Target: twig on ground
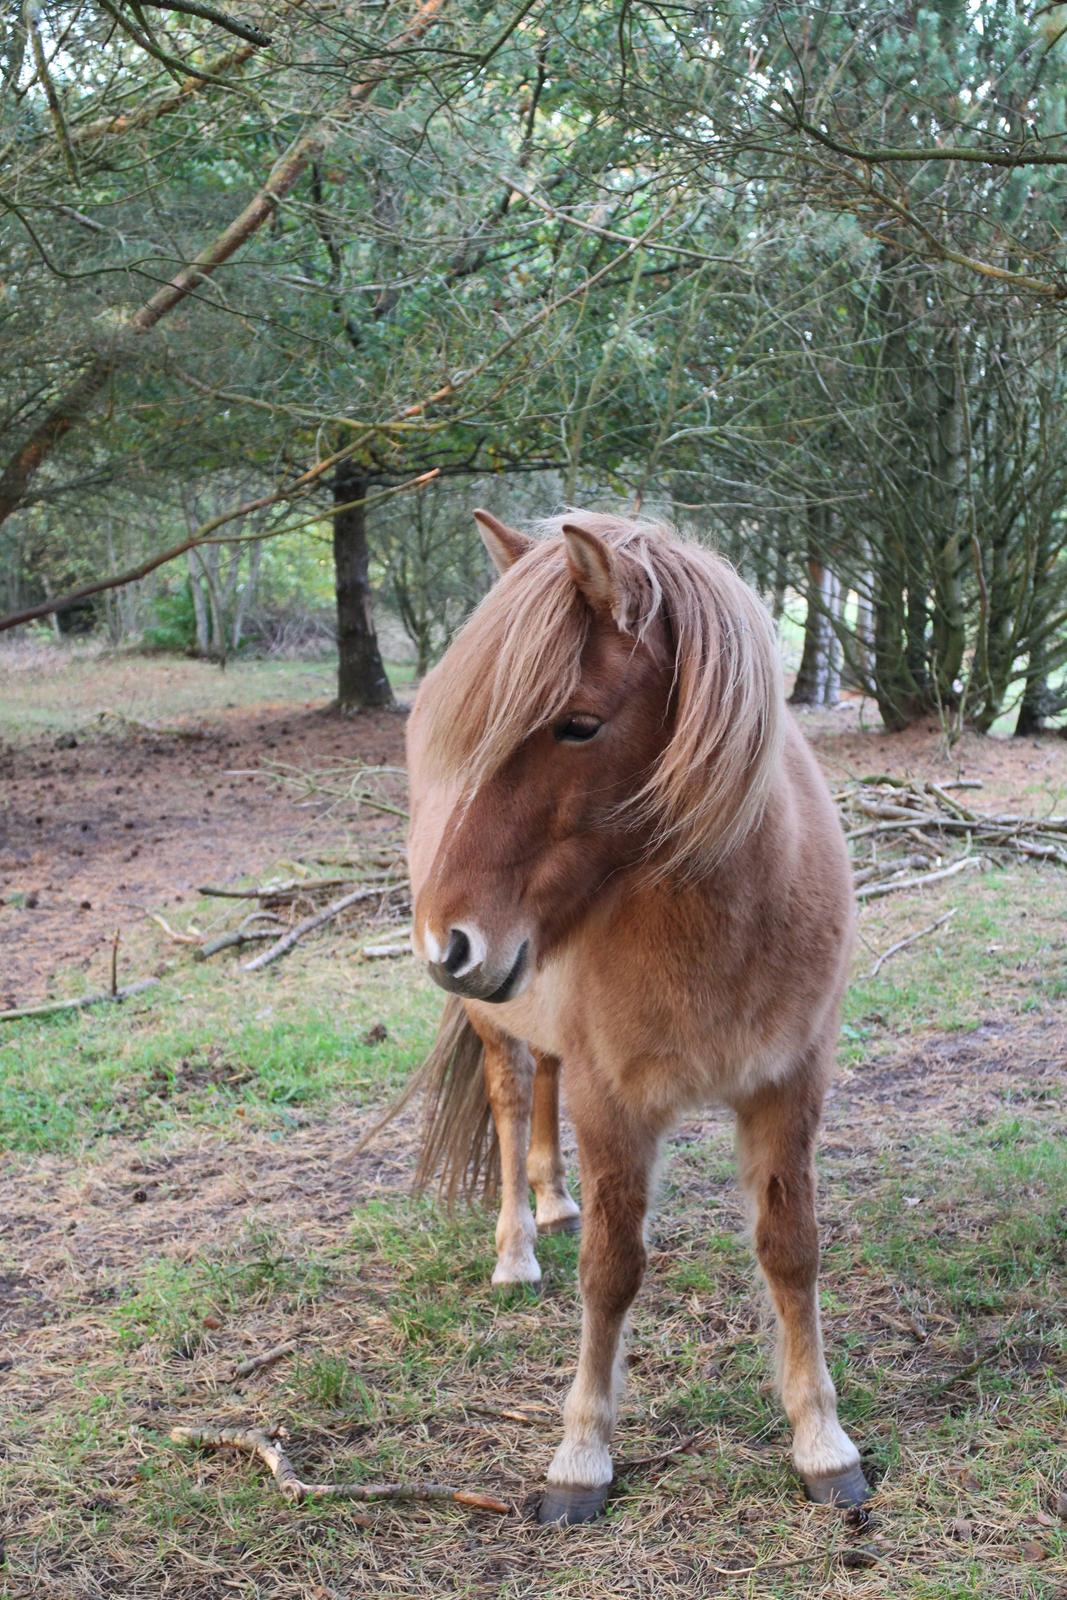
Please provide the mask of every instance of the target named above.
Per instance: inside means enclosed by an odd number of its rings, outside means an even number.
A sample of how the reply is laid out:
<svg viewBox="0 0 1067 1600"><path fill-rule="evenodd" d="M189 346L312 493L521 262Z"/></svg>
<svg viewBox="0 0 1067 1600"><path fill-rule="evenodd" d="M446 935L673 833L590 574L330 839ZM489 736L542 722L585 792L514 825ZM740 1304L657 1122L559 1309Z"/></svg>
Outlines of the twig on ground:
<svg viewBox="0 0 1067 1600"><path fill-rule="evenodd" d="M268 940L274 940L278 937L276 929L249 930L242 927L219 936L201 946L194 954L194 960L204 961L228 948L241 947L250 942L262 942Z"/></svg>
<svg viewBox="0 0 1067 1600"><path fill-rule="evenodd" d="M296 1504L306 1500L339 1499L366 1502L431 1502L448 1501L505 1515L511 1508L504 1502L494 1497L433 1482L378 1484L341 1483L337 1484L308 1483L300 1479L277 1439L260 1429L174 1427L170 1434L171 1441L211 1448L232 1447L259 1459L270 1471L285 1498Z"/></svg>
<svg viewBox="0 0 1067 1600"><path fill-rule="evenodd" d="M409 931L408 936L403 942L364 946L361 953L365 959L380 959L398 957L412 954Z"/></svg>
<svg viewBox="0 0 1067 1600"><path fill-rule="evenodd" d="M321 910L305 918L266 951L243 965L242 970L249 972L263 969L286 954L304 936L331 921L350 906L382 895L387 890L383 884L354 890Z"/></svg>
<svg viewBox="0 0 1067 1600"><path fill-rule="evenodd" d="M559 1409L533 1402L516 1409L495 1406L488 1403L466 1401L463 1407L464 1411L479 1415L536 1426L557 1426L559 1421Z"/></svg>
<svg viewBox="0 0 1067 1600"><path fill-rule="evenodd" d="M954 876L963 871L973 867L983 868L987 865L983 856L967 856L947 867L916 877L867 884L860 887L856 892L856 899L864 900L883 896L896 891L922 887Z"/></svg>
<svg viewBox="0 0 1067 1600"><path fill-rule="evenodd" d="M198 893L204 896L234 899L272 899L303 892L315 892L340 887L353 881L348 877L295 879L248 889L237 889L215 886L203 885L198 888Z"/></svg>
<svg viewBox="0 0 1067 1600"><path fill-rule="evenodd" d="M233 1374L234 1379L243 1378L274 1364L296 1351L299 1343L294 1339L274 1347L257 1355L251 1356L235 1364Z"/></svg>
<svg viewBox="0 0 1067 1600"><path fill-rule="evenodd" d="M1020 1329L1016 1326L989 1345L986 1349L964 1366L945 1379L932 1386L927 1392L927 1398L937 1397L957 1384L974 1376L987 1364L1018 1338Z"/></svg>
<svg viewBox="0 0 1067 1600"><path fill-rule="evenodd" d="M150 920L154 921L166 934L172 941L182 944L200 946L200 936L192 932L184 933L174 930L160 913L149 913Z"/></svg>
<svg viewBox="0 0 1067 1600"><path fill-rule="evenodd" d="M885 962L893 956L943 925L955 915L958 908L954 907L930 924L892 945L876 959L868 974L869 979L875 977Z"/></svg>
<svg viewBox="0 0 1067 1600"><path fill-rule="evenodd" d="M119 1003L158 984L160 979L150 978L113 990L106 990L77 998L0 1011L0 1022L85 1008L101 1003Z"/></svg>
<svg viewBox="0 0 1067 1600"><path fill-rule="evenodd" d="M671 1447L652 1455L642 1458L619 1461L616 1470L616 1477L624 1477L632 1472L658 1467L677 1456L687 1452L712 1434L712 1428L704 1428L684 1437Z"/></svg>

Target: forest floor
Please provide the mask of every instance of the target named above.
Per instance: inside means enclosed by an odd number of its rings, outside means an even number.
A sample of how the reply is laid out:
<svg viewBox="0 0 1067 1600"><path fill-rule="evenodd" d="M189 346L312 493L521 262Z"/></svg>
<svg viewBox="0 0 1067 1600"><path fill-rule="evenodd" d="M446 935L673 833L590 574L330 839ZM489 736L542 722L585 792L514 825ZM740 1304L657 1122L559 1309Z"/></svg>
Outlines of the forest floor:
<svg viewBox="0 0 1067 1600"><path fill-rule="evenodd" d="M555 1441L558 1409L577 1350L576 1240L546 1240L542 1293L491 1290L492 1220L477 1212L449 1218L407 1196L414 1132L409 1118L353 1160L354 1143L427 1048L439 1006L412 960L364 961L365 927L340 926L261 973L245 973L229 954L199 965L148 916L160 912L176 932L219 915L198 886L329 867L385 844L393 824L302 801L277 776L357 758L392 765L403 749L401 716L342 719L321 710L327 670L299 663L218 669L100 657L5 682L0 720L0 1005L101 987L119 927L123 981L155 973L158 987L123 1006L0 1025L0 1498L6 1529L5 1594L72 1600L109 1596L406 1597L855 1596L867 1600L1059 1600L1067 1590L1064 1263L1067 872L1024 861L867 905L820 1155L826 1336L846 1422L878 1487L867 1527L806 1503L789 1469L733 1179L729 1121L713 1113L678 1130L656 1212L649 1276L636 1312L610 1515L589 1529L539 1530L526 1516ZM936 727L888 737L855 705L804 719L831 782L870 772L981 779L972 803L987 810L1067 811L1067 741L963 739L948 753ZM167 1438L181 1424L285 1426L289 1453L306 1477L373 1481L430 1477L503 1498L507 1516L448 1506L288 1505L259 1466L229 1452L200 1454ZM870 973L876 953L953 907L954 920ZM291 1340L291 1355L241 1381L234 1362Z"/></svg>

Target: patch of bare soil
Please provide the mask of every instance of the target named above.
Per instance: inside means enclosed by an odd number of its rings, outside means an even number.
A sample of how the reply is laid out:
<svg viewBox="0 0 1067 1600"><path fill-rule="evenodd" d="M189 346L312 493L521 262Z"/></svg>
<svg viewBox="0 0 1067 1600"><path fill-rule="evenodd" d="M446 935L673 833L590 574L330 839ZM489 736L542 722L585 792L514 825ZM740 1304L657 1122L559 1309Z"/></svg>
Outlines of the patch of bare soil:
<svg viewBox="0 0 1067 1600"><path fill-rule="evenodd" d="M336 860L348 844L336 819L300 806L298 797L255 772L267 761L310 767L356 758L378 766L403 760L403 716L385 711L347 718L321 709L260 707L219 713L206 721L157 735L132 729L73 742L69 737L17 748L0 746L0 1009L45 998L55 972L80 966L104 980L111 937L155 909L195 897L198 885L257 873L286 856L310 861L319 850ZM361 827L368 841L387 825L370 817Z"/></svg>
<svg viewBox="0 0 1067 1600"><path fill-rule="evenodd" d="M799 720L831 784L849 778L878 774L943 780L961 778L980 780L982 787L967 802L980 811L1016 810L1036 814L1067 809L1067 739L1053 735L1030 738L986 737L967 731L950 748L940 725L934 719L893 734L882 728L871 704L846 695L836 710L800 711Z"/></svg>

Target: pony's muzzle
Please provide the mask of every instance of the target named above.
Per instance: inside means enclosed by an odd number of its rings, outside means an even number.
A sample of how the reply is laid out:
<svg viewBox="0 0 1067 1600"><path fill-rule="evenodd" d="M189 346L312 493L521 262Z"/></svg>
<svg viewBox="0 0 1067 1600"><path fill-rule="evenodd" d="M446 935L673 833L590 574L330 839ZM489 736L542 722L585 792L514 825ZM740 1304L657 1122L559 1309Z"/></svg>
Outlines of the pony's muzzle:
<svg viewBox="0 0 1067 1600"><path fill-rule="evenodd" d="M527 975L528 940L523 940L507 966L491 960L477 931L458 926L450 929L446 944L438 959L427 961L428 973L439 986L462 997L492 1003L499 1003L512 998L524 985Z"/></svg>

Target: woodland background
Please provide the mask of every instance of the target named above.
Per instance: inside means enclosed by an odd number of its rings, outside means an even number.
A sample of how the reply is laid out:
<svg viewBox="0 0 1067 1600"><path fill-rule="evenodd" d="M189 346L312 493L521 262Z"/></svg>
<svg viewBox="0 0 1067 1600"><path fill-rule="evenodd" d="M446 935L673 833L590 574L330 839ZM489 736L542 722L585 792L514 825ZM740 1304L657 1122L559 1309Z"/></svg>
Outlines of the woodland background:
<svg viewBox="0 0 1067 1600"><path fill-rule="evenodd" d="M1067 411L1064 406L1063 166L1067 163L1067 7L977 0L905 5L689 4L337 0L181 0L32 0L5 8L0 45L0 621L210 656L338 650L338 700L344 708L386 704L393 696L379 640L422 672L489 581L468 513L480 501L516 521L574 502L666 513L721 549L805 632L795 699L833 704L842 679L872 696L891 730L935 714L950 730L1057 726L1067 707Z"/></svg>
<svg viewBox="0 0 1067 1600"><path fill-rule="evenodd" d="M0 1569L11 1600L711 1600L1063 1600L1066 1582L1067 1210L1067 411L1065 407L1067 7L1038 0L692 4L685 0L12 0L0 9ZM856 869L858 935L819 1158L823 1321L843 1418L876 1491L869 1521L806 1503L789 1465L734 1172L732 1118L714 1109L676 1130L650 1232L650 1273L635 1311L609 1515L586 1528L540 1529L529 1518L552 1451L578 1340L577 1239L544 1239L542 1292L491 1289L493 1218L411 1197L418 1123L414 1107L364 1142L432 1045L441 999L409 949L402 717L390 714L490 582L471 508L525 524L570 502L667 516L731 557L775 610L790 694L841 813ZM173 1429L280 1429L296 1469L327 1484L443 1482L503 1502L503 1513L455 1503L286 1501L261 1466Z"/></svg>

